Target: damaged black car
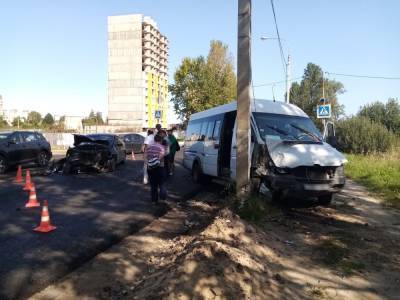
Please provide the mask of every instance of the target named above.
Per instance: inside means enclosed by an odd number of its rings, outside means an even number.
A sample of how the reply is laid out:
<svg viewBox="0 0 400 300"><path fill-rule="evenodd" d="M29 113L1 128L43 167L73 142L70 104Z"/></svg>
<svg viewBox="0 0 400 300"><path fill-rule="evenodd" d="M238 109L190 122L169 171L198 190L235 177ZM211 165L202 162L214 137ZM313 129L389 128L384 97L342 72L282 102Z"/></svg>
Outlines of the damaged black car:
<svg viewBox="0 0 400 300"><path fill-rule="evenodd" d="M121 138L113 134L100 134L80 135L74 134L74 146L68 149L64 160L62 169L64 174L68 174L73 173L90 170L95 170L99 172L107 171L111 172L115 170L118 164L124 163L126 159L126 151L124 143Z"/></svg>

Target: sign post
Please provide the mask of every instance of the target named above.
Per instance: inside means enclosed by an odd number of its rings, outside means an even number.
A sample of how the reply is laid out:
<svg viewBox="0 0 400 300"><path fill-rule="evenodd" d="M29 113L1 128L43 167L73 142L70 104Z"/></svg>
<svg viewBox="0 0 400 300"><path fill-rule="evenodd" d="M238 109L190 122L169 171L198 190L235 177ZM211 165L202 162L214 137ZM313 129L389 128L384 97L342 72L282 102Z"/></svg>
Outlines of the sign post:
<svg viewBox="0 0 400 300"><path fill-rule="evenodd" d="M330 119L331 117L331 104L326 104L326 100L325 98L321 98L320 100L320 104L317 107L317 117L318 119L322 119L323 125L323 130L325 133L326 129L326 119Z"/></svg>

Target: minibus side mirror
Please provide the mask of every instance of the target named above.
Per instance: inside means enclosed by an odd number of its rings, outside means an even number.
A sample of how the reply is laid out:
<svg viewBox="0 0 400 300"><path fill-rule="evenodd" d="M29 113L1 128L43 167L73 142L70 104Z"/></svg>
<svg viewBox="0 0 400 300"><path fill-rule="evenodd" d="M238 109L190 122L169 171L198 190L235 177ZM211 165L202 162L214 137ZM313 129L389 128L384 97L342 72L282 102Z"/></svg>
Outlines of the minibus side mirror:
<svg viewBox="0 0 400 300"><path fill-rule="evenodd" d="M336 148L338 144L336 136L329 136L326 138L326 142L332 146L332 147Z"/></svg>

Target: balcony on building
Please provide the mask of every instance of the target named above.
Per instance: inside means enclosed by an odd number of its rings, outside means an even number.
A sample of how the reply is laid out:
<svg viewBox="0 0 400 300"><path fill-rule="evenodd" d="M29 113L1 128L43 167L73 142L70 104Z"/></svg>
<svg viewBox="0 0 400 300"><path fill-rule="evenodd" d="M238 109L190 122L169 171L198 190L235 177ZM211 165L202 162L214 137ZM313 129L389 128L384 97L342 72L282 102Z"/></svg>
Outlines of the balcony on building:
<svg viewBox="0 0 400 300"><path fill-rule="evenodd" d="M149 65L143 65L142 70L146 72L151 72L152 71L152 67Z"/></svg>
<svg viewBox="0 0 400 300"><path fill-rule="evenodd" d="M151 58L152 56L152 51L149 49L147 49L143 51L142 54L144 58Z"/></svg>
<svg viewBox="0 0 400 300"><path fill-rule="evenodd" d="M167 60L163 59L161 61L160 59L160 64L163 66L167 67L168 63L167 65Z"/></svg>
<svg viewBox="0 0 400 300"><path fill-rule="evenodd" d="M143 49L147 50L151 50L152 46L151 48L151 42L146 42L148 41L144 42L143 45L142 43Z"/></svg>
<svg viewBox="0 0 400 300"><path fill-rule="evenodd" d="M151 42L152 41L152 37L151 33L145 33L144 31L143 35L143 39L146 41L150 41Z"/></svg>
<svg viewBox="0 0 400 300"><path fill-rule="evenodd" d="M151 33L152 29L152 26L149 24L144 23L142 27L142 30L146 33Z"/></svg>
<svg viewBox="0 0 400 300"><path fill-rule="evenodd" d="M144 57L142 61L143 65L147 65L145 66L150 65L151 67L152 63L152 59L149 57Z"/></svg>
<svg viewBox="0 0 400 300"><path fill-rule="evenodd" d="M167 52L162 50L160 53L160 57L166 60L167 58L167 54L168 56Z"/></svg>

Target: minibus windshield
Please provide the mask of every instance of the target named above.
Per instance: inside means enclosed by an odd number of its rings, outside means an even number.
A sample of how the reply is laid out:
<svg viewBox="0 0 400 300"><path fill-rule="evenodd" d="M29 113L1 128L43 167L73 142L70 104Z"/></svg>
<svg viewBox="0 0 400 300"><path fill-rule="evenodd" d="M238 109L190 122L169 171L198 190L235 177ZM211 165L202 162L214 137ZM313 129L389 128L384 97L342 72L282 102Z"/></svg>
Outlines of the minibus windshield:
<svg viewBox="0 0 400 300"><path fill-rule="evenodd" d="M322 143L322 136L310 118L304 117L277 114L263 113L253 113L253 114L257 124L260 135L266 142L279 141L301 143Z"/></svg>

